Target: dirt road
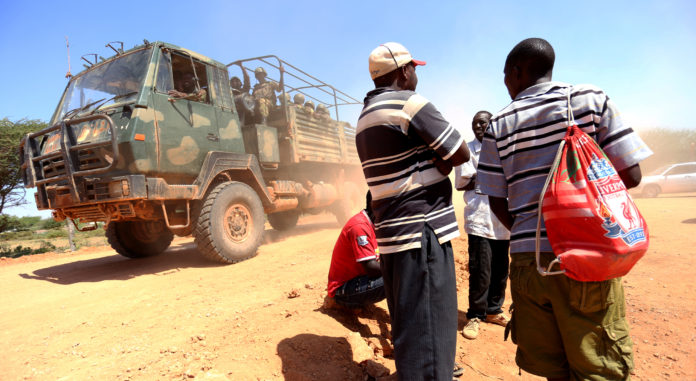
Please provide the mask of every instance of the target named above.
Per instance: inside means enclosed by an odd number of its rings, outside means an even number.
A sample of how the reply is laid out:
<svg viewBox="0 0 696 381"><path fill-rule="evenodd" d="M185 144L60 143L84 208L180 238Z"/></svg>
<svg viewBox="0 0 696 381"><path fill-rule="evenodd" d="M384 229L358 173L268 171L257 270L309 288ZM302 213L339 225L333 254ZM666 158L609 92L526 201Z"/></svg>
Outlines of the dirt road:
<svg viewBox="0 0 696 381"><path fill-rule="evenodd" d="M197 256L191 239L177 239L163 256L138 260L126 260L105 247L85 249L73 254L50 254L0 261L0 288L2 292L0 311L0 340L5 348L0 359L0 379L73 380L91 379L146 380L157 379L260 380L363 380L361 361L372 357L372 371L386 373L394 369L388 342L388 316L385 303L356 315L344 314L322 307L331 250L340 227L327 215L302 218L300 225L286 234L269 230L256 258L230 266L217 266ZM651 250L624 280L635 353L635 380L696 380L696 274L696 196L637 200L651 228ZM470 342L459 335L457 359L465 365L465 380L529 380L538 378L523 373L520 377L514 362L514 345L503 341L503 327L485 325L479 339ZM454 241L459 284L460 328L463 324L467 303L466 239Z"/></svg>

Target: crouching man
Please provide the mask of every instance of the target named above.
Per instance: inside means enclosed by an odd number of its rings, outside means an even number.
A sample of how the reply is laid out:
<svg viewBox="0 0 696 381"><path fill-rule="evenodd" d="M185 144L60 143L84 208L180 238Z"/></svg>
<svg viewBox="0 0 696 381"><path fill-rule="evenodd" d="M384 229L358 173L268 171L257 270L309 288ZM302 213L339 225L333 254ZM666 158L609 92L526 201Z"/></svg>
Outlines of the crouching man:
<svg viewBox="0 0 696 381"><path fill-rule="evenodd" d="M344 226L334 247L328 278L328 296L334 299L334 303L347 308L358 309L385 299L384 286L379 263L379 251L374 230L371 204L372 200L369 190L366 197L366 208L355 215Z"/></svg>

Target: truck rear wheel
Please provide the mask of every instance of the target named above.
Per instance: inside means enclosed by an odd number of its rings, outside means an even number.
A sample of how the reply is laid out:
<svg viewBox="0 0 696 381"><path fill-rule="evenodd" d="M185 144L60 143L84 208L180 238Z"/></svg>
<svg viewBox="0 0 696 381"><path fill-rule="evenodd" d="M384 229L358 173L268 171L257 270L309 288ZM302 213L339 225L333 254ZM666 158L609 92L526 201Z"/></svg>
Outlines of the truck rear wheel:
<svg viewBox="0 0 696 381"><path fill-rule="evenodd" d="M296 226L300 215L301 214L299 210L290 210L286 211L268 214L268 220L270 224L275 230L282 231L290 229Z"/></svg>
<svg viewBox="0 0 696 381"><path fill-rule="evenodd" d="M106 233L107 240L113 249L121 255L130 258L139 258L152 256L160 254L168 248L172 241L173 235L164 225L161 221L125 221L121 222L113 222L109 223Z"/></svg>
<svg viewBox="0 0 696 381"><path fill-rule="evenodd" d="M253 257L262 239L264 228L264 214L263 207L259 198L252 188L241 182L226 182L218 185L206 196L193 233L199 252L208 259L224 263L235 263Z"/></svg>

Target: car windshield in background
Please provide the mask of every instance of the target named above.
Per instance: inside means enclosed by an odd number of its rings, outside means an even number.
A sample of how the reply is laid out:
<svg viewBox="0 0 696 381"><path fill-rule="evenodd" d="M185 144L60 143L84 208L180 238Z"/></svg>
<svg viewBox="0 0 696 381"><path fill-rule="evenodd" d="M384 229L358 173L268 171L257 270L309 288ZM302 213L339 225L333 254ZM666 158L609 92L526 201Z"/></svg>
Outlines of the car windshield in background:
<svg viewBox="0 0 696 381"><path fill-rule="evenodd" d="M106 63L97 64L94 68L76 77L71 81L62 101L60 109L52 123L102 107L115 103L123 103L135 100L140 89L146 73L151 52L151 48L146 48L126 54Z"/></svg>

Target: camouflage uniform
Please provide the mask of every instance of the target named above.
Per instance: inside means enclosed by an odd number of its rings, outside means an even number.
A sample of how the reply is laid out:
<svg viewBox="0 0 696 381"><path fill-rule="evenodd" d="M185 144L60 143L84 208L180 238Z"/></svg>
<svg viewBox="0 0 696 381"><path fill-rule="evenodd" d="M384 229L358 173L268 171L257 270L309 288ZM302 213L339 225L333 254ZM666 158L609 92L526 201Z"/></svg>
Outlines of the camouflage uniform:
<svg viewBox="0 0 696 381"><path fill-rule="evenodd" d="M304 106L305 111L308 115L313 116L314 114L314 105L312 101L310 100L311 101L307 101Z"/></svg>
<svg viewBox="0 0 696 381"><path fill-rule="evenodd" d="M245 80L243 84L241 80L237 77L236 76L231 78L230 81L230 85L232 90L233 96L236 96L242 94L246 94L250 91L250 86L247 75L245 75Z"/></svg>
<svg viewBox="0 0 696 381"><path fill-rule="evenodd" d="M302 110L301 114L302 113L304 112L304 103L305 99L304 95L300 93L296 93L293 97L293 100L292 107L296 112L300 110Z"/></svg>
<svg viewBox="0 0 696 381"><path fill-rule="evenodd" d="M325 105L321 104L320 104L316 106L315 116L319 119L323 121L327 121L331 119L330 114L328 110Z"/></svg>
<svg viewBox="0 0 696 381"><path fill-rule="evenodd" d="M283 104L282 100L284 99L284 103L287 107L288 106L291 104L291 98L289 94L285 93L286 94L281 95L280 100L281 98L281 105Z"/></svg>
<svg viewBox="0 0 696 381"><path fill-rule="evenodd" d="M266 74L265 70L260 67L255 70L256 77L260 81L254 87L252 94L256 100L256 108L257 120L263 123L269 115L271 110L276 104L276 97L275 92L280 91L280 85L273 81L269 81L265 80Z"/></svg>

